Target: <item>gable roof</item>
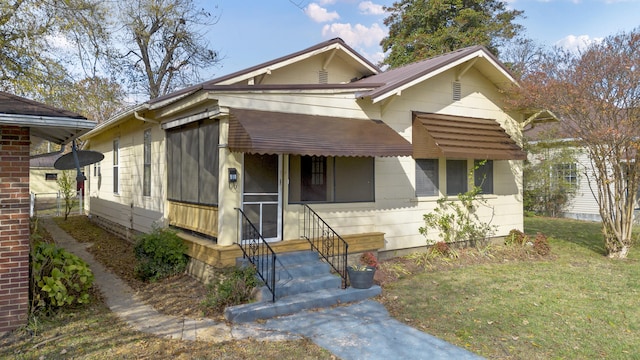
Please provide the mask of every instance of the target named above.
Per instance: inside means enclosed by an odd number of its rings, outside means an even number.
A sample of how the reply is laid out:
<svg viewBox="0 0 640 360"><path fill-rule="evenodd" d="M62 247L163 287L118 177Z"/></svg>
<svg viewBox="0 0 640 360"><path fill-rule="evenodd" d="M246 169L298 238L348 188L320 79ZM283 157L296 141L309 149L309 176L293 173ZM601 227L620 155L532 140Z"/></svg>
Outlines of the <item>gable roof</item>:
<svg viewBox="0 0 640 360"><path fill-rule="evenodd" d="M0 125L7 125L25 127L31 128L31 134L40 138L61 144L67 143L83 133L91 129L95 126L95 122L87 119L82 115L69 111L57 108L38 102L11 94L0 91Z"/></svg>
<svg viewBox="0 0 640 360"><path fill-rule="evenodd" d="M457 66L467 63L458 73L458 77L462 77L471 66L478 68L487 78L500 87L517 83L515 79L496 57L483 46L472 46L438 56L389 70L379 74L359 80L354 84L360 84L364 86L368 84L384 84L373 90L359 94L361 98L371 98L374 103L378 102L399 93L403 90Z"/></svg>
<svg viewBox="0 0 640 360"><path fill-rule="evenodd" d="M334 57L337 54L350 63L361 72L365 74L377 74L381 72L380 68L368 60L349 46L341 38L334 38L302 50L244 69L221 77L215 78L193 86L188 87L166 95L150 100L149 104L156 105L157 103L166 102L173 98L178 99L186 95L190 95L200 90L208 90L222 86L237 87L242 88L244 85L237 85L238 83L272 71L314 56L324 52L332 52ZM292 85L281 85L282 88L291 88L299 85ZM261 87L258 85L247 85L254 89Z"/></svg>

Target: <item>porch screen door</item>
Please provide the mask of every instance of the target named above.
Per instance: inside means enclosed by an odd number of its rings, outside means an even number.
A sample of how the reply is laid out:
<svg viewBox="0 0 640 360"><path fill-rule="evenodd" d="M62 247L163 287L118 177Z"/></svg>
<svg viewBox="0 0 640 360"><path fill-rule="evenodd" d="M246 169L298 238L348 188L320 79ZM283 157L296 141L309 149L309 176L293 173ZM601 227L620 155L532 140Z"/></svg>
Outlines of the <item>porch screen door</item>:
<svg viewBox="0 0 640 360"><path fill-rule="evenodd" d="M243 193L243 210L249 219L260 232L266 241L277 241L281 240L282 225L281 220L281 201L280 156L274 155L244 154L244 160Z"/></svg>

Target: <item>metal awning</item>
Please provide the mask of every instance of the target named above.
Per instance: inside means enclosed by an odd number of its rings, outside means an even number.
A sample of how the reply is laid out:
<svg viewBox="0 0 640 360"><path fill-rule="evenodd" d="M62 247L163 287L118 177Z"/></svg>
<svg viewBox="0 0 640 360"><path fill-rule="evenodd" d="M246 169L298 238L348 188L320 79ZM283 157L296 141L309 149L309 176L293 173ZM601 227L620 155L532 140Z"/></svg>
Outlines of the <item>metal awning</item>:
<svg viewBox="0 0 640 360"><path fill-rule="evenodd" d="M410 143L390 127L380 120L368 120L288 113L238 109L231 109L230 114L229 137L229 147L231 151L262 154L286 154L328 156L355 156L374 157L397 156L412 156L412 147Z"/></svg>
<svg viewBox="0 0 640 360"><path fill-rule="evenodd" d="M440 157L497 160L524 160L528 156L522 149L495 120L476 118L414 112L413 117L413 158L436 158Z"/></svg>

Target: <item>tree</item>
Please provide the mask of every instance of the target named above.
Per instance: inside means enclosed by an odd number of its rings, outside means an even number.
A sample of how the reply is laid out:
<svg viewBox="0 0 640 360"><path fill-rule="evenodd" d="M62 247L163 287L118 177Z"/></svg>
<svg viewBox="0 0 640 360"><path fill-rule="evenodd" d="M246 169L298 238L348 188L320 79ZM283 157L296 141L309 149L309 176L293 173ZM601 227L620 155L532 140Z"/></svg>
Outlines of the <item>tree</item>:
<svg viewBox="0 0 640 360"><path fill-rule="evenodd" d="M516 79L520 79L538 70L540 63L544 57L546 51L544 47L538 44L532 39L524 37L518 37L512 39L504 44L501 48L500 55L500 59L511 72Z"/></svg>
<svg viewBox="0 0 640 360"><path fill-rule="evenodd" d="M126 35L122 42L127 48L127 52L121 59L124 65L129 71L133 82L141 84L151 99L168 93L180 86L186 86L199 79L199 70L215 65L219 60L218 53L208 48L209 44L204 38L202 32L198 32L197 27L211 26L217 22L217 18L203 9L197 9L191 0L137 0L120 2L122 16L119 22L125 27Z"/></svg>
<svg viewBox="0 0 640 360"><path fill-rule="evenodd" d="M70 80L70 73L65 62L65 56L61 55L56 43L63 40L65 35L71 33L86 34L89 28L96 29L102 23L96 9L100 8L100 0L68 0L64 1L48 0L0 0L0 65L0 89L5 91L42 100L47 97L47 92L51 87L60 88ZM92 17L92 23L80 19ZM48 87L40 86L47 83Z"/></svg>
<svg viewBox="0 0 640 360"><path fill-rule="evenodd" d="M64 220L67 220L68 216L70 213L75 203L75 199L77 195L76 187L76 183L72 178L70 170L63 170L57 180L60 191L65 203Z"/></svg>
<svg viewBox="0 0 640 360"><path fill-rule="evenodd" d="M598 203L602 222L605 247L610 258L626 258L632 243L632 231L634 212L640 176L640 165L636 159L640 144L640 28L629 32L607 37L601 43L594 43L582 52L571 52L557 48L549 53L540 69L523 79L522 87L514 90L514 97L521 107L537 107L549 109L561 118L564 131L574 137L590 158L590 175L598 186L591 190Z"/></svg>
<svg viewBox="0 0 640 360"><path fill-rule="evenodd" d="M101 77L86 78L74 83L69 82L65 87L52 91L46 99L46 103L78 113L98 123L103 123L120 111L125 105L126 94L121 84L107 78Z"/></svg>
<svg viewBox="0 0 640 360"><path fill-rule="evenodd" d="M507 3L499 0L401 0L384 9L391 13L383 22L389 27L389 35L381 41L383 51L388 53L383 62L393 67L397 67L472 45L483 45L498 56L498 49L504 42L517 36L523 28L514 22L524 12L516 10L507 10Z"/></svg>

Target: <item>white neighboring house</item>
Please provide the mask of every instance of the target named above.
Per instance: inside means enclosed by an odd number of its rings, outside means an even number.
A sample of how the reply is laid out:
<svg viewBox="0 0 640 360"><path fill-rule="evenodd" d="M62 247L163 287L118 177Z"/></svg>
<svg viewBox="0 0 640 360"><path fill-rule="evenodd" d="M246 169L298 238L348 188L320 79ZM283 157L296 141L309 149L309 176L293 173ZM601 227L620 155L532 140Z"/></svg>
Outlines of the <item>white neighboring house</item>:
<svg viewBox="0 0 640 360"><path fill-rule="evenodd" d="M557 146L569 146L575 151L574 158L574 162L563 164L557 169L557 176L563 178L569 183L575 185L575 194L567 203L564 207L562 213L563 217L579 220L592 221L601 221L598 204L594 193L597 194L597 185L594 178L588 153L585 149L575 146L575 139L567 134L562 134L558 123L549 123L536 126L529 130L523 132L524 137L530 142L538 142L544 139L548 141L548 132L557 133L556 139L552 140ZM533 154L529 154L529 161L545 161L542 157Z"/></svg>

